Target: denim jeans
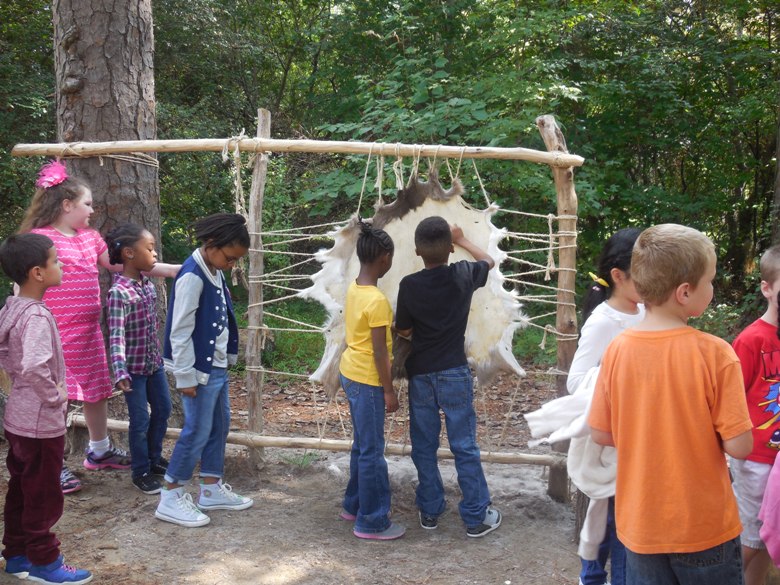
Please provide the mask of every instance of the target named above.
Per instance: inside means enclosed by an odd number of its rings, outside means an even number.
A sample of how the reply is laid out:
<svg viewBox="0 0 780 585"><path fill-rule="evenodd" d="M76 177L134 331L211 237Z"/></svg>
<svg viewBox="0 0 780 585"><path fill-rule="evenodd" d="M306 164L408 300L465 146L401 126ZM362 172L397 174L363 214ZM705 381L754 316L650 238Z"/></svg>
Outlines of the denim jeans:
<svg viewBox="0 0 780 585"><path fill-rule="evenodd" d="M468 366L463 366L432 373L412 376L409 381L410 425L410 435L412 446L412 458L417 470L419 483L416 493L416 506L424 514L436 517L445 510L444 488L438 467L437 452L441 427L440 410L444 412L449 445L454 457L458 481L462 494L462 499L459 505L460 516L468 528L478 526L483 522L490 497L480 458L480 451L476 441L476 416L473 406L473 379Z"/></svg>
<svg viewBox="0 0 780 585"><path fill-rule="evenodd" d="M196 465L200 460L200 476L222 478L224 470L225 447L230 423L230 414L227 369L214 367L206 384L197 386L196 397L182 396L182 402L184 413L184 425L180 436L174 448L165 478L170 483L182 483L190 480Z"/></svg>
<svg viewBox="0 0 780 585"><path fill-rule="evenodd" d="M597 560L581 560L582 568L580 575L580 582L584 585L604 585L607 581L607 574L606 567L608 558L611 557L611 585L625 585L626 557L626 549L617 536L616 531L614 507L615 503L613 496L609 502L606 532L604 539L600 545Z"/></svg>
<svg viewBox="0 0 780 585"><path fill-rule="evenodd" d="M165 370L161 368L148 376L131 374L131 391L124 393L129 415L129 442L132 473L133 477L139 477L150 471L150 464L158 462L162 454L162 444L167 428L167 422L171 412L171 401Z"/></svg>
<svg viewBox="0 0 780 585"><path fill-rule="evenodd" d="M743 585L741 546L739 537L724 543L703 551L687 553L651 554L638 554L626 549L627 585Z"/></svg>
<svg viewBox="0 0 780 585"><path fill-rule="evenodd" d="M387 464L384 455L384 428L385 406L383 388L353 381L340 375L341 384L348 398L353 429L353 441L350 456L350 476L343 500L343 506L346 511L356 516L355 531L369 533L382 532L390 526L389 514L391 498Z"/></svg>

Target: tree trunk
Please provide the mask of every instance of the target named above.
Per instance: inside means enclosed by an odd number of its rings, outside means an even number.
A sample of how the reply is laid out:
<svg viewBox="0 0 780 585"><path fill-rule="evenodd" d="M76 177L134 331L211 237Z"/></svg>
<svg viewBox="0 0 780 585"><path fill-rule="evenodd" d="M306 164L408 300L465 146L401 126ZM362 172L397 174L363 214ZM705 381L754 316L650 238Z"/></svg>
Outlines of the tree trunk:
<svg viewBox="0 0 780 585"><path fill-rule="evenodd" d="M153 56L154 51L151 0L116 0L110 3L97 3L84 0L53 0L53 11L58 137L63 142L156 139L156 129ZM160 245L160 206L157 158L146 155L142 160L109 157L72 159L67 165L73 175L86 181L92 189L95 211L90 225L104 234L118 223L131 221L142 225L152 233ZM125 408L124 400L112 400L109 405L112 414ZM164 311L166 297L164 287L157 285L160 304ZM109 283L108 275L103 274L101 281L104 293ZM72 444L72 450L81 446Z"/></svg>

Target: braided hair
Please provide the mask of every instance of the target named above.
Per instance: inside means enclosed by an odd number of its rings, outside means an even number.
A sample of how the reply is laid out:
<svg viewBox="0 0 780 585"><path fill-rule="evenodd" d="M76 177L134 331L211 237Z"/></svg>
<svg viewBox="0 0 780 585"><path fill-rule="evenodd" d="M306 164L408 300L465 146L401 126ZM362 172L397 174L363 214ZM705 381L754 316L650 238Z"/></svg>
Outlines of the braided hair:
<svg viewBox="0 0 780 585"><path fill-rule="evenodd" d="M600 279L607 283L608 287L596 281L589 284L582 310L582 319L584 323L596 307L610 297L614 288L614 284L611 274L611 269L616 268L630 275L631 259L633 247L642 230L635 228L624 228L614 233L606 242L599 257L597 275Z"/></svg>
<svg viewBox="0 0 780 585"><path fill-rule="evenodd" d="M132 248L142 237L146 229L136 224L128 222L118 225L105 236L105 240L108 247L108 252L109 260L112 265L124 263L122 256L122 249L128 247Z"/></svg>
<svg viewBox="0 0 780 585"><path fill-rule="evenodd" d="M358 225L360 229L360 234L357 241L357 254L359 261L363 264L370 264L379 258L382 254L394 252L394 244L390 236L384 230L372 227L373 226L358 217Z"/></svg>
<svg viewBox="0 0 780 585"><path fill-rule="evenodd" d="M248 249L250 245L250 238L247 227L246 220L243 215L234 213L217 213L198 220L194 226L195 236L198 241L209 247L219 248L236 244Z"/></svg>

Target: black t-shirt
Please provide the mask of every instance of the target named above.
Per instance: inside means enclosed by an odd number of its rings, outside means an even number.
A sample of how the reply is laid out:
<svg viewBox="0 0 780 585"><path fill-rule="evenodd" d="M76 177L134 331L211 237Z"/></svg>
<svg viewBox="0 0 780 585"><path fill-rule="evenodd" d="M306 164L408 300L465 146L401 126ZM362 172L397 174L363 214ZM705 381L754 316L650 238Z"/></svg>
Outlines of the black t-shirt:
<svg viewBox="0 0 780 585"><path fill-rule="evenodd" d="M453 264L423 270L405 277L400 281L396 314L396 326L399 330L413 328L411 353L406 362L406 369L409 376L436 372L468 364L464 347L466 330L473 292L486 284L489 266L486 261L471 262L460 261Z"/></svg>

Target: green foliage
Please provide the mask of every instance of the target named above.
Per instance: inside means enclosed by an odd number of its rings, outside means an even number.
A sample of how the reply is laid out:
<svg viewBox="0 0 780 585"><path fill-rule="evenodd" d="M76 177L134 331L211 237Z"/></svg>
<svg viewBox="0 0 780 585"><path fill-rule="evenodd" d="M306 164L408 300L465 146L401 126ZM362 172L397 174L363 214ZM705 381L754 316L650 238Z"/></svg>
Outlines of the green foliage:
<svg viewBox="0 0 780 585"><path fill-rule="evenodd" d="M528 327L516 331L513 340L513 352L519 363L525 367L531 365L535 367L542 368L553 367L556 363L557 357L557 349L555 337L549 334L545 339L543 331L535 327ZM544 348L540 347L544 339Z"/></svg>
<svg viewBox="0 0 780 585"><path fill-rule="evenodd" d="M291 455L286 453L279 456L283 462L303 470L309 467L314 463L326 459L326 455L320 452L314 451L304 450L301 452L295 452Z"/></svg>
<svg viewBox="0 0 780 585"><path fill-rule="evenodd" d="M275 371L302 374L308 374L314 371L318 366L324 350L324 340L323 335L315 332L310 333L285 331L273 331L273 343L263 354L263 365ZM318 303L297 299L292 299L282 303L267 305L269 312L305 323L318 325L325 323L326 317L324 308ZM282 320L267 315L263 321L268 327L291 328L303 328Z"/></svg>

